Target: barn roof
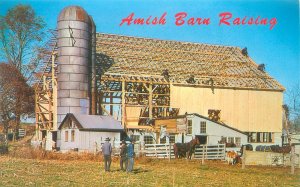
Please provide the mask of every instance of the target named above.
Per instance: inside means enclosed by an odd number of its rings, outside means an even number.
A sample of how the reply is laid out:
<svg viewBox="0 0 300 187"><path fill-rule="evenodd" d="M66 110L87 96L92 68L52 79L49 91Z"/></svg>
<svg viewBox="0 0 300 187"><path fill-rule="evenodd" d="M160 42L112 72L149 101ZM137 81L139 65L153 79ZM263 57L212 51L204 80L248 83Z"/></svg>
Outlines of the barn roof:
<svg viewBox="0 0 300 187"><path fill-rule="evenodd" d="M120 122L116 120L112 117L110 116L90 115L76 114L68 113L62 122L59 127L59 129L61 129L67 119L71 119L76 122L76 124L79 129L79 130L88 131L103 131L116 132L120 132L124 131L123 127L122 127Z"/></svg>
<svg viewBox="0 0 300 187"><path fill-rule="evenodd" d="M242 54L242 50L239 47L214 45L186 42L172 41L144 38L107 34L97 33L97 42L96 40L97 60L101 63L102 69L100 70L102 74L102 78L110 80L137 80L153 82L171 83L175 85L194 86L230 88L256 89L267 90L283 91L284 87L265 72L258 69L258 65L249 57ZM169 78L165 78L162 74L164 70L168 70ZM195 82L186 81L193 75Z"/></svg>
<svg viewBox="0 0 300 187"><path fill-rule="evenodd" d="M240 133L244 134L248 136L246 133L238 129L232 127L224 123L216 122L218 121L213 121L213 120L209 118L204 116L197 113L193 113L191 114L186 114L189 115L193 115L203 119L205 119L212 122L220 125L233 130Z"/></svg>
<svg viewBox="0 0 300 187"><path fill-rule="evenodd" d="M238 129L232 127L224 123L219 122L215 121L214 121L211 119L205 116L201 115L197 113L186 113L185 115L171 116L167 117L163 117L155 119L156 120L161 120L176 119L186 118L188 116L196 116L198 117L212 122L230 129L243 134L246 135L247 135L246 133Z"/></svg>

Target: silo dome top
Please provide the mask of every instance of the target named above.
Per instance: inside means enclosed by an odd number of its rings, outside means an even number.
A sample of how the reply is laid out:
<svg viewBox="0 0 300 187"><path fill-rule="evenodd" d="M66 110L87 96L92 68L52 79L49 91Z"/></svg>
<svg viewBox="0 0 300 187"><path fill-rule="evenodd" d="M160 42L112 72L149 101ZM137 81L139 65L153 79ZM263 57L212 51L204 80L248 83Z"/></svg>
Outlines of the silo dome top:
<svg viewBox="0 0 300 187"><path fill-rule="evenodd" d="M79 6L67 6L69 7L65 7L60 13L58 17L58 21L80 21L88 23L90 23L90 19L89 16L85 10Z"/></svg>

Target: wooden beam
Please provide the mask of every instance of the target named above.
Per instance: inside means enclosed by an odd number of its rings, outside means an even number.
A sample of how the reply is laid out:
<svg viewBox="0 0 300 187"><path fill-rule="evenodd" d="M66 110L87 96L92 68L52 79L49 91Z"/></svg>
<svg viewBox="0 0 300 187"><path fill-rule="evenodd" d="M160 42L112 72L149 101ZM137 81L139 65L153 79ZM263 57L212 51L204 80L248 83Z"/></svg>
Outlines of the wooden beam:
<svg viewBox="0 0 300 187"><path fill-rule="evenodd" d="M126 111L125 113L126 108L125 97L125 88L126 84L125 81L122 81L122 101L121 99L122 105L122 110L121 108L122 114L122 125L125 130L126 128L126 120L125 115Z"/></svg>
<svg viewBox="0 0 300 187"><path fill-rule="evenodd" d="M153 117L152 111L153 107L153 88L151 87L153 87L152 83L150 83L148 88L149 92L149 100L148 98L149 102L149 118L152 119Z"/></svg>

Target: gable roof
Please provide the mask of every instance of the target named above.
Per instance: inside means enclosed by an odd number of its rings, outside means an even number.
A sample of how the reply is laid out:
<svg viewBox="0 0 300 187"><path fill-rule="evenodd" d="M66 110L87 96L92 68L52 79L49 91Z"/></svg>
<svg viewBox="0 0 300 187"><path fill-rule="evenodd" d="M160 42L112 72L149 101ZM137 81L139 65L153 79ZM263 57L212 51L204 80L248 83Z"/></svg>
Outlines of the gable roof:
<svg viewBox="0 0 300 187"><path fill-rule="evenodd" d="M258 89L267 90L284 91L284 87L265 72L258 69L258 65L249 57L242 54L241 49L237 47L203 44L187 42L171 41L155 39L133 37L109 34L97 33L97 59L101 64L102 67L101 72L104 79L137 79L137 78L154 82L167 82L171 84L209 87L213 85L214 87L229 88ZM162 74L166 68L171 76L167 81ZM196 83L188 83L187 80L193 75Z"/></svg>
<svg viewBox="0 0 300 187"><path fill-rule="evenodd" d="M248 136L245 132L241 131L238 129L232 127L224 123L217 122L212 120L209 118L205 116L203 116L197 113L191 113L189 114L181 115L170 117L165 117L154 119L157 120L161 120L176 119L186 118L187 116L191 116L193 115L198 117L209 121L225 127L231 129L235 131L243 134Z"/></svg>
<svg viewBox="0 0 300 187"><path fill-rule="evenodd" d="M120 122L114 119L113 117L109 116L92 115L88 115L78 114L68 113L60 125L58 129L61 130L62 127L66 120L69 119L73 120L77 126L79 130L86 131L97 131L116 132L123 132L124 130Z"/></svg>
<svg viewBox="0 0 300 187"><path fill-rule="evenodd" d="M201 115L197 113L193 113L191 114L186 114L189 115L194 115L198 117L202 118L217 124L221 125L225 127L233 130L240 133L244 134L248 136L245 132L241 131L238 129L232 127L224 123L222 123L214 121L207 117Z"/></svg>

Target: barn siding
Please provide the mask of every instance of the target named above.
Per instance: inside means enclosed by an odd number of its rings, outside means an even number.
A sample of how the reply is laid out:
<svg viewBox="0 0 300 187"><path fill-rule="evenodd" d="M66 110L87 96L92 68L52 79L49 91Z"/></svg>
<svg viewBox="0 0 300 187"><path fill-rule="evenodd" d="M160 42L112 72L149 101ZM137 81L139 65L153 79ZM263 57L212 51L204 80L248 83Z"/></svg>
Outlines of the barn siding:
<svg viewBox="0 0 300 187"><path fill-rule="evenodd" d="M118 132L102 132L84 131L80 131L77 129L75 129L75 141L73 142L70 141L71 139L71 130L74 130L72 129L64 129L60 131L62 132L61 133L60 150L63 152L67 151L72 150L75 148L78 148L80 152L81 151L93 152L98 151L101 149L101 142L105 142L104 141L106 137L110 137L112 142L114 140L116 141L120 141L120 133ZM69 131L69 141L65 142L65 131Z"/></svg>
<svg viewBox="0 0 300 187"><path fill-rule="evenodd" d="M79 148L79 143L78 145L79 139L78 140L79 133L80 132L77 128L75 129L74 129L65 128L60 131L60 150L70 150L75 148ZM75 138L74 142L71 142L71 130L75 130ZM68 131L68 141L65 141L65 132Z"/></svg>
<svg viewBox="0 0 300 187"><path fill-rule="evenodd" d="M208 109L216 109L221 110L221 120L227 124L242 131L259 132L282 132L282 112L283 94L282 92L268 91L247 90L223 89L215 88L213 94L211 88L201 88L178 86L171 85L171 108L180 108L180 114L184 114L185 112L192 113L198 113L205 116L208 116Z"/></svg>
<svg viewBox="0 0 300 187"><path fill-rule="evenodd" d="M118 132L102 132L84 131L80 131L79 140L79 149L81 150L94 152L96 149L97 147L97 150L100 150L101 146L101 142L103 142L104 141L106 137L110 137L112 142L113 140L117 141L120 141L120 133Z"/></svg>

